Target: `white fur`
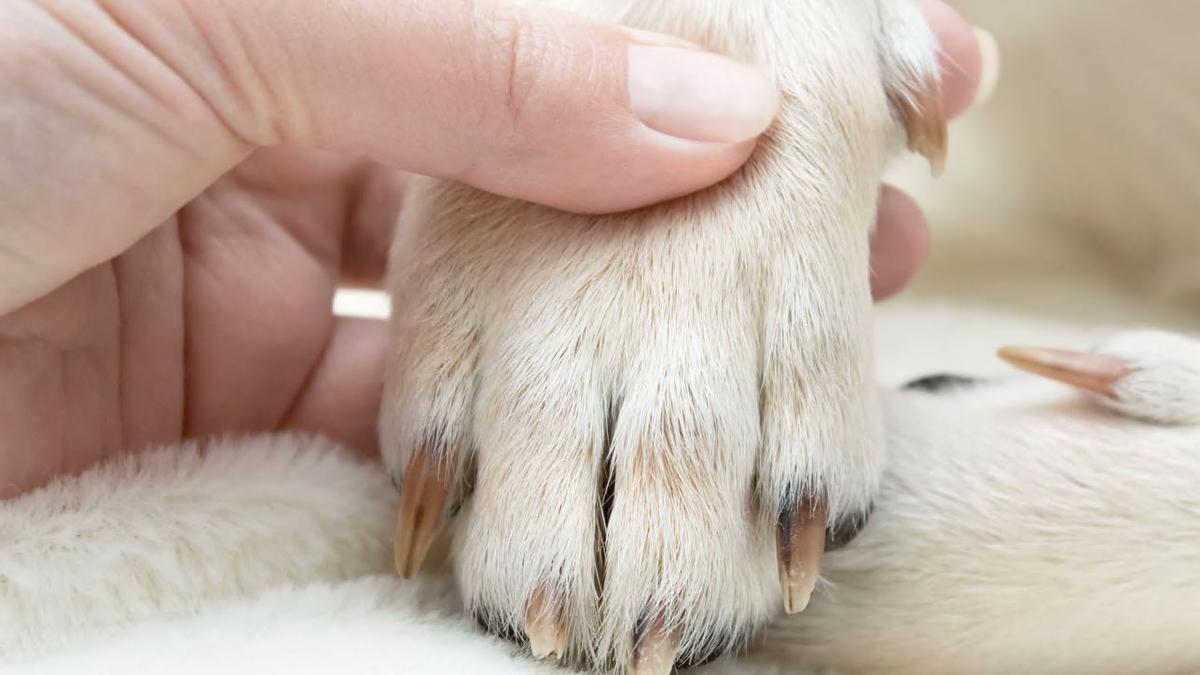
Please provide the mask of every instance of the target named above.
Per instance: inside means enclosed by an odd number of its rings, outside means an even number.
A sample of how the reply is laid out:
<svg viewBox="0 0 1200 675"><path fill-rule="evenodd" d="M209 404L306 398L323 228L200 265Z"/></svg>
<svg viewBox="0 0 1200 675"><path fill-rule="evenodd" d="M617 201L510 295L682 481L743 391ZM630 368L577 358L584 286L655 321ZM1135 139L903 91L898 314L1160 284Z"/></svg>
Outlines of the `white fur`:
<svg viewBox="0 0 1200 675"><path fill-rule="evenodd" d="M77 477L63 477L46 488L0 504L0 672L32 675L78 673L326 673L330 672L456 674L467 672L542 674L553 671L517 657L509 646L478 633L463 613L447 581L431 578L405 584L392 575L390 544L396 493L382 469L322 439L296 434L183 444L114 460Z"/></svg>
<svg viewBox="0 0 1200 675"><path fill-rule="evenodd" d="M765 68L782 87L784 104L778 121L742 172L707 192L634 213L599 217L573 216L443 183L424 183L409 200L392 259L397 355L390 369L381 424L385 462L399 479L413 452L430 452L475 490L460 516L454 562L470 610L520 634L527 603L538 586L548 587L568 607L574 656L626 664L638 619L659 614L682 629L683 658L731 646L747 628L763 623L778 607L773 524L785 501L813 494L827 499L831 522L864 511L876 492L883 464L871 365L867 253L880 174L903 133L888 96L915 102L937 77L933 39L918 10L905 0L693 0L579 1L565 5L639 28L667 31ZM606 478L612 486L612 511L605 524L597 517ZM597 549L603 551L604 590L597 594Z"/></svg>
<svg viewBox="0 0 1200 675"><path fill-rule="evenodd" d="M1200 425L1200 344L1183 336L1156 331L1141 331L1122 334L1103 344L1097 349L1097 353L1118 358L1130 365L1131 372L1115 384L1115 397L1097 397L1104 403L1127 416L1165 424Z"/></svg>
<svg viewBox="0 0 1200 675"><path fill-rule="evenodd" d="M448 675L481 672L497 675L549 675L561 671L523 658L499 640L478 634L460 612L445 580L405 584L390 576L375 576L333 584L311 584L300 588L278 587L230 607L215 607L201 615L171 618L85 639L56 654L14 660L5 671L25 675L163 673L186 675L289 673L332 673Z"/></svg>
<svg viewBox="0 0 1200 675"><path fill-rule="evenodd" d="M895 456L870 525L849 548L826 556L823 584L806 613L776 624L757 665L724 661L713 673L794 672L802 666L831 666L844 673L1172 673L1200 669L1200 654L1189 612L1200 598L1200 427L1156 426L1121 418L1061 385L1015 375L950 394L890 392L883 396L889 444ZM318 439L289 436L213 443L203 455L190 445L122 459L0 506L0 585L4 595L0 673L262 672L317 673L350 668L370 673L554 672L473 628L445 581L427 577L406 584L390 576L387 549L394 498L385 473Z"/></svg>
<svg viewBox="0 0 1200 675"><path fill-rule="evenodd" d="M247 588L261 589L297 581L342 581L389 568L394 491L375 466L339 453L332 443L307 437L285 435L247 440L194 443L115 460L88 473L86 479L63 478L27 496L0 504L0 654L50 649L90 630L112 629L144 618L188 612L198 603L241 598ZM347 502L345 494L357 494L361 499Z"/></svg>

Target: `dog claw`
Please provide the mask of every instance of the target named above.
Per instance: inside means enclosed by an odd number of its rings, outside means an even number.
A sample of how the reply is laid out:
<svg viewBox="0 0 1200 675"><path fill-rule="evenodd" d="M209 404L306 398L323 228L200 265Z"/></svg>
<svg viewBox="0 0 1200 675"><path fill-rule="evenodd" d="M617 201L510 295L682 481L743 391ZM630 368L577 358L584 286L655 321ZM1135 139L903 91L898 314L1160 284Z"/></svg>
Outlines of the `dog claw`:
<svg viewBox="0 0 1200 675"><path fill-rule="evenodd" d="M568 626L561 603L540 586L533 594L527 606L525 628L532 654L535 658L560 660L565 653Z"/></svg>
<svg viewBox="0 0 1200 675"><path fill-rule="evenodd" d="M452 484L448 468L438 466L436 459L429 453L421 451L414 453L408 464L400 491L401 499L395 531L394 558L397 571L404 578L411 578L419 572L431 546L444 525L446 500Z"/></svg>
<svg viewBox="0 0 1200 675"><path fill-rule="evenodd" d="M807 607L816 582L820 558L824 550L826 535L826 508L814 505L812 500L804 499L784 508L779 517L776 534L779 575L785 612L789 615L799 613Z"/></svg>
<svg viewBox="0 0 1200 675"><path fill-rule="evenodd" d="M1019 369L1109 398L1116 398L1115 384L1132 372L1131 366L1125 361L1115 357L1098 354L1055 349L1028 347L1004 347L997 352L999 357Z"/></svg>
<svg viewBox="0 0 1200 675"><path fill-rule="evenodd" d="M920 154L926 158L935 177L941 175L944 169L948 148L948 135L944 105L940 83L934 79L924 83L920 91L894 95L890 99L899 111L907 132L909 150Z"/></svg>
<svg viewBox="0 0 1200 675"><path fill-rule="evenodd" d="M661 616L651 621L636 637L632 660L629 671L629 675L668 675L673 669L676 659L681 633L678 627L669 627Z"/></svg>

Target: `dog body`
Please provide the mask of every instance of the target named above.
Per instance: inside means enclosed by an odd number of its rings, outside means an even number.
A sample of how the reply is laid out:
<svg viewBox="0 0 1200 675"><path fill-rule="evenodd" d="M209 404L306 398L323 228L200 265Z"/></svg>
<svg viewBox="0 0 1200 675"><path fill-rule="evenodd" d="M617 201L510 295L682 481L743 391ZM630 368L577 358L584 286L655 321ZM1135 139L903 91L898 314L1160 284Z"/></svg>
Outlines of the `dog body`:
<svg viewBox="0 0 1200 675"><path fill-rule="evenodd" d="M1086 397L1059 385L1022 376L950 386L940 391L904 390L884 394L885 425L891 461L871 522L847 548L826 555L821 574L828 583L805 612L782 621L769 632L766 653L790 665L832 669L840 673L938 674L1064 673L1179 673L1200 669L1200 632L1190 610L1200 601L1200 401L1200 343L1148 332L1118 336L1099 350L1135 364L1138 373L1119 399Z"/></svg>

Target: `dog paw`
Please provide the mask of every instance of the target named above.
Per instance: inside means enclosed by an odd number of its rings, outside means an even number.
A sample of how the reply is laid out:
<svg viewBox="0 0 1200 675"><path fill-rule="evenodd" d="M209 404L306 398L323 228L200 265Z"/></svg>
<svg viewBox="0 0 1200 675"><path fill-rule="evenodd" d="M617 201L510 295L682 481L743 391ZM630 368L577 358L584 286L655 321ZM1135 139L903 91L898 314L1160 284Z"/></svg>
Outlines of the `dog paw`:
<svg viewBox="0 0 1200 675"><path fill-rule="evenodd" d="M1200 342L1178 334L1156 331L1135 331L1118 334L1089 352L1029 347L1007 347L1000 350L1000 356L1019 368L1072 386L1086 392L1107 407L1125 416L1159 424L1200 425Z"/></svg>
<svg viewBox="0 0 1200 675"><path fill-rule="evenodd" d="M561 268L517 265L497 284L452 283L452 269L481 267L457 261L425 288L437 298L401 315L409 318L389 385L384 413L385 456L402 493L396 536L396 565L405 576L416 573L437 533L456 510L453 558L459 586L468 607L490 631L527 641L533 655L637 672L661 672L737 649L777 612L802 610L812 592L828 528L839 541L868 510L881 466L867 361L863 356L865 327L843 320L815 331L787 313L793 296L756 271L757 284L720 277L729 260L712 261L727 243L680 245L676 271L656 270L645 257L630 268L589 257L606 246L593 240L568 268L589 271L576 277ZM644 254L639 247L624 247L617 261ZM485 199L444 185L460 200ZM766 340L759 331L778 321Z"/></svg>
<svg viewBox="0 0 1200 675"><path fill-rule="evenodd" d="M661 206L615 216L576 216L502 199L449 183L422 182L408 201L391 262L396 354L389 368L381 424L383 456L402 494L396 534L396 566L406 577L417 572L438 532L454 517L453 567L466 605L490 631L526 642L532 654L599 668L658 674L737 649L780 611L801 612L813 591L823 549L850 539L868 514L884 467L870 347L869 237L883 165L900 136L937 162L944 143L931 38L918 12L902 18L849 3L825 3L809 8L767 0L731 3L728 14L673 12L657 0L632 4L677 16L678 24L628 22L696 38L707 36L771 36L736 56L773 65L785 95L780 119L745 169L717 188ZM882 35L881 16L889 29L912 27L915 37L901 45ZM792 39L793 35L821 35L837 47Z"/></svg>

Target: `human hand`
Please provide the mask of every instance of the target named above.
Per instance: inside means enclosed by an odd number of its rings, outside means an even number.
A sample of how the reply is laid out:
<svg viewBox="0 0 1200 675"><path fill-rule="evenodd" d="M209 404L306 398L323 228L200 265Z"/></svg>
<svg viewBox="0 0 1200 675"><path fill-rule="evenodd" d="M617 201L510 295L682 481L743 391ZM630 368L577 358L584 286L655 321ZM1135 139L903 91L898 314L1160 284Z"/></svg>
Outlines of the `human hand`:
<svg viewBox="0 0 1200 675"><path fill-rule="evenodd" d="M23 0L0 7L0 141L6 149L0 177L0 496L14 494L118 451L203 435L295 428L318 430L367 451L373 448L386 331L377 322L333 317L329 302L338 283L377 284L382 273L389 232L402 205L404 170L456 179L493 191L583 212L629 208L702 188L727 176L745 160L774 113L775 95L760 77L746 68L706 54L698 67L641 75L704 83L690 88L686 109L672 110L639 90L628 73L630 45L672 41L556 13L489 2L261 3ZM920 218L892 206L886 193L876 250L898 268L915 267L923 250ZM946 94L972 89L973 38L958 33L946 48L964 68L950 73ZM900 284L877 275L880 294Z"/></svg>

